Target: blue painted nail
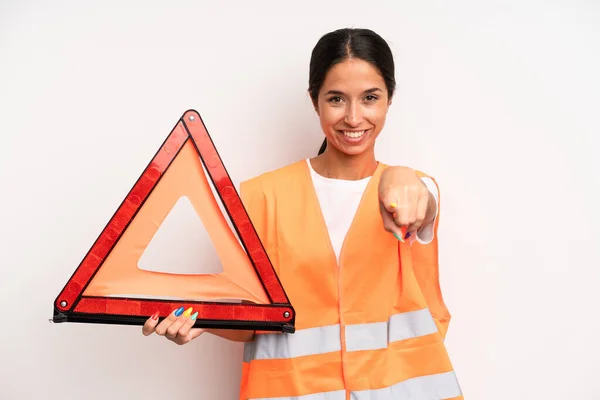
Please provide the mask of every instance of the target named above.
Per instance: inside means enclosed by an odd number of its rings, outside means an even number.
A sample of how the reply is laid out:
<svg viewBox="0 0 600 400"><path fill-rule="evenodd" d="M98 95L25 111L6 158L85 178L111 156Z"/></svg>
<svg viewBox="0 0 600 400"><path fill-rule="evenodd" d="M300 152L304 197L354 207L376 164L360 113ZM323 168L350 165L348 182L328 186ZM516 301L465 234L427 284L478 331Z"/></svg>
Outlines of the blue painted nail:
<svg viewBox="0 0 600 400"><path fill-rule="evenodd" d="M411 236L411 232L408 232L405 237L405 239L407 239Z"/></svg>
<svg viewBox="0 0 600 400"><path fill-rule="evenodd" d="M176 310L174 314L175 316L179 316L183 313L184 309L184 307L180 307L180 308Z"/></svg>

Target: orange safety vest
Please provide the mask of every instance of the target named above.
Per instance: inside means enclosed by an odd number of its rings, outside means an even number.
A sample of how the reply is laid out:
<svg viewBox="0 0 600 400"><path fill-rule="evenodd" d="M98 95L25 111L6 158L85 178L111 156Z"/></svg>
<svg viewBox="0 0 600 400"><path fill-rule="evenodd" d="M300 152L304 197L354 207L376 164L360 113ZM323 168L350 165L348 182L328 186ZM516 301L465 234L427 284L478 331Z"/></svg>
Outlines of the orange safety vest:
<svg viewBox="0 0 600 400"><path fill-rule="evenodd" d="M428 245L402 243L384 229L378 205L378 182L385 165L379 164L367 187L341 250L339 264L334 253L306 161L303 160L243 182L240 187L241 197L271 261L296 312L296 332L292 334L265 332L257 332L254 341L245 343L240 400L270 399L285 400L386 400L464 399L443 341L451 318L442 298L438 276L437 231L438 218L435 225L435 239Z"/></svg>

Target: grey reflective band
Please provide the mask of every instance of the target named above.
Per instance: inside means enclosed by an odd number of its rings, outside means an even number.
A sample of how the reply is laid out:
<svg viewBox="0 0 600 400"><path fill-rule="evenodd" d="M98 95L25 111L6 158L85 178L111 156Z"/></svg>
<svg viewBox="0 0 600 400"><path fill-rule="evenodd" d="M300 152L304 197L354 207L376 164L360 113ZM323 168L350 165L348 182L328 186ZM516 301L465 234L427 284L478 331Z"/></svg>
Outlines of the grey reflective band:
<svg viewBox="0 0 600 400"><path fill-rule="evenodd" d="M386 388L357 391L351 392L351 400L429 400L433 399L440 400L452 399L461 396L462 392L459 385L454 372L448 372L434 375L417 377L409 379ZM253 399L250 400L345 400L345 391L342 390L327 392L317 393L300 396Z"/></svg>
<svg viewBox="0 0 600 400"><path fill-rule="evenodd" d="M437 399L442 400L455 398L461 396L462 392L454 372L447 372L433 375L417 377L406 380L386 388L351 392L351 400L422 400Z"/></svg>
<svg viewBox="0 0 600 400"><path fill-rule="evenodd" d="M375 323L366 323L346 326L345 334L346 342L346 348L348 352L367 350L373 350L385 348L388 346L388 328L389 324L386 322L379 322Z"/></svg>
<svg viewBox="0 0 600 400"><path fill-rule="evenodd" d="M322 354L341 350L340 333L340 324L299 330L292 334L271 333L267 334L258 334L253 341L244 343L244 361L249 362L253 360L293 358L310 355Z"/></svg>
<svg viewBox="0 0 600 400"><path fill-rule="evenodd" d="M346 326L346 343L347 351L375 350L385 348L389 343L418 337L436 333L438 329L428 309L426 308L421 310L397 314L391 316L388 322L381 322L350 325Z"/></svg>
<svg viewBox="0 0 600 400"><path fill-rule="evenodd" d="M286 397L268 398L253 398L248 400L346 400L346 390L338 390L338 391L324 392L320 393L310 394L299 396Z"/></svg>
<svg viewBox="0 0 600 400"><path fill-rule="evenodd" d="M268 333L256 335L255 340L251 342L247 342L244 347L244 361L249 362L253 360L291 358L341 351L340 324L298 330L293 334ZM392 315L387 322L381 322L347 325L345 330L346 348L347 352L383 349L390 343L432 334L437 332L437 327L428 309L425 309Z"/></svg>

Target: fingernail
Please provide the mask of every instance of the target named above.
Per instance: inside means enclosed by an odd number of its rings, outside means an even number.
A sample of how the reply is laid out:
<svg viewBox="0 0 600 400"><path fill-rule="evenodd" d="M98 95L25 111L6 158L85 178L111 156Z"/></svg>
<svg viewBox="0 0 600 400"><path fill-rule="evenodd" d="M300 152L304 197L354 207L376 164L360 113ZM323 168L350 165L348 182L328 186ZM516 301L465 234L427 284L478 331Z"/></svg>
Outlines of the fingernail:
<svg viewBox="0 0 600 400"><path fill-rule="evenodd" d="M401 242L405 242L404 241L398 234L394 232L393 234L397 239L398 240Z"/></svg>
<svg viewBox="0 0 600 400"><path fill-rule="evenodd" d="M179 316L183 313L184 309L184 307L180 307L180 308L176 310L174 314L175 316Z"/></svg>
<svg viewBox="0 0 600 400"><path fill-rule="evenodd" d="M405 239L407 239L411 236L411 232L408 232L405 237Z"/></svg>
<svg viewBox="0 0 600 400"><path fill-rule="evenodd" d="M185 316L186 318L190 316L192 311L193 311L193 308L191 307L187 309L183 314L184 318Z"/></svg>
<svg viewBox="0 0 600 400"><path fill-rule="evenodd" d="M159 315L159 313L157 310L151 317L152 320L157 320Z"/></svg>
<svg viewBox="0 0 600 400"><path fill-rule="evenodd" d="M395 208L397 207L397 204L392 202L391 204L390 202L390 207Z"/></svg>
<svg viewBox="0 0 600 400"><path fill-rule="evenodd" d="M196 320L197 316L198 316L198 312L196 312L191 316L191 320Z"/></svg>

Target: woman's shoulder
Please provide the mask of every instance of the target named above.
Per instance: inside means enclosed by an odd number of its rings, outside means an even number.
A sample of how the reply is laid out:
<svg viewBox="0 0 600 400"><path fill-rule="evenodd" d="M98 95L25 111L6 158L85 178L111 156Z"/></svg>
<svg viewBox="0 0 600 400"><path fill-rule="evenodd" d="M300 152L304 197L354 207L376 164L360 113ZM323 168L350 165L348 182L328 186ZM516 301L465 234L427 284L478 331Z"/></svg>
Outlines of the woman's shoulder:
<svg viewBox="0 0 600 400"><path fill-rule="evenodd" d="M241 182L240 187L241 191L246 193L263 194L283 189L291 183L298 183L298 178L302 174L306 172L306 160L298 160L287 165L263 172L259 175Z"/></svg>

